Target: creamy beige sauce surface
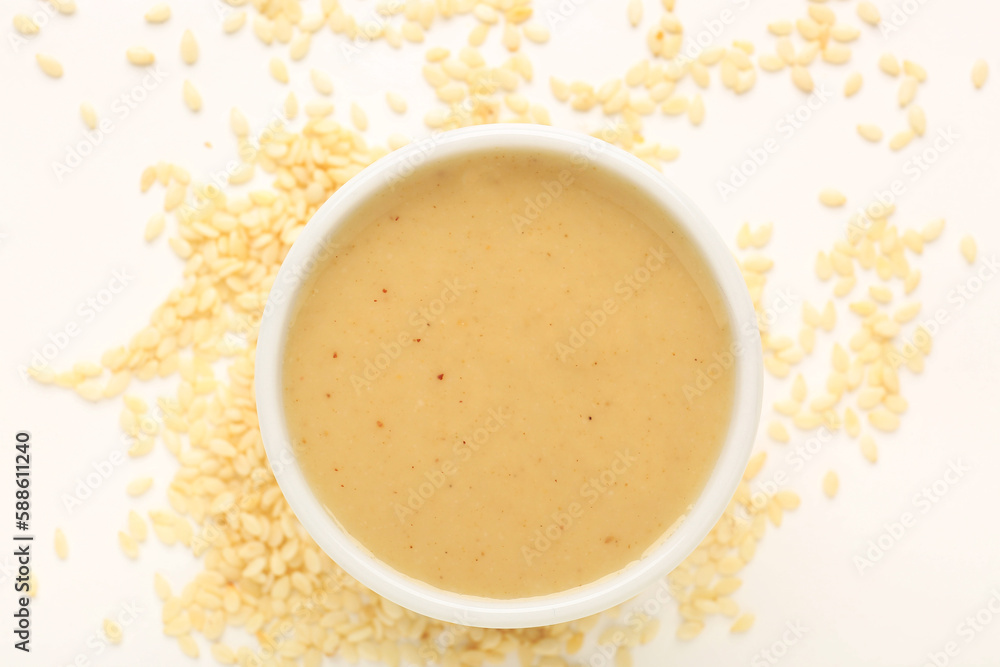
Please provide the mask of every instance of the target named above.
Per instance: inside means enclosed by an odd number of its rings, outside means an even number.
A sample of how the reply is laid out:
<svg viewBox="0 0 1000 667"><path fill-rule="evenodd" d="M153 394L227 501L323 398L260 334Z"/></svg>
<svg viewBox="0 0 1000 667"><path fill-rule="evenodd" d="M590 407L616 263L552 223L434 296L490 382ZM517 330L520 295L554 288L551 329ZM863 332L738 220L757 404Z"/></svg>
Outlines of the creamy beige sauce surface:
<svg viewBox="0 0 1000 667"><path fill-rule="evenodd" d="M729 428L734 368L711 380L705 372L732 353L734 339L721 296L703 260L676 226L633 188L584 161L498 151L419 169L354 217L307 283L289 331L284 360L285 410L293 445L313 491L350 535L397 571L451 592L504 599L549 594L592 582L642 556L687 510L707 481Z"/></svg>

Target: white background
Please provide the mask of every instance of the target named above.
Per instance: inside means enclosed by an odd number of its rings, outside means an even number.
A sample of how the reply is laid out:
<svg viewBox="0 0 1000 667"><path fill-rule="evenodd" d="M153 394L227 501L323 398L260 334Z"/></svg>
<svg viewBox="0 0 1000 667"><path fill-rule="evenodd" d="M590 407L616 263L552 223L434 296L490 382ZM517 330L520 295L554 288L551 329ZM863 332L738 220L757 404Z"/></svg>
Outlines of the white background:
<svg viewBox="0 0 1000 667"><path fill-rule="evenodd" d="M812 275L813 257L841 234L848 209L826 210L816 202L820 188L838 186L857 207L898 178L906 184L894 222L918 227L934 217L947 217L948 229L915 265L923 271L924 316L940 307L950 313L922 377L903 376L910 409L898 434L878 437L881 460L873 467L862 458L855 442L841 436L790 477L804 504L763 540L735 599L758 617L750 634L730 636L726 620L716 617L694 643L675 641L676 611L664 610L661 638L636 653L638 665L762 665L761 650L781 641L789 621L807 628L780 664L814 666L919 665L954 640L961 652L950 664L1000 665L1000 617L967 640L957 626L1000 593L1000 437L997 433L1000 281L989 282L961 309L947 297L974 274L956 249L963 233L977 236L981 258L992 257L1000 245L996 199L1000 66L995 32L1000 9L994 2L912 1L917 11L889 38L866 26L846 68L816 63L811 72L834 95L789 139L779 135L775 123L806 100L784 73L761 73L757 87L741 98L723 90L714 68L705 124L693 129L682 117L648 121L647 138L681 147L682 157L664 171L700 203L727 240L743 222L775 222L774 240L766 252L777 261L769 284L822 305L829 293ZM289 91L266 74L271 55L287 56L287 47L264 48L247 25L237 36L222 35L218 2L173 3L174 15L164 26L144 23L145 3L83 1L75 17L54 16L39 34L17 49L8 43L13 13L42 11L42 2L7 0L0 9L0 308L3 318L0 364L0 664L67 665L80 656L98 665L175 665L189 662L162 632L151 574L162 570L178 589L197 568L186 550L147 542L137 563L124 558L116 542L129 508L165 507L164 491L175 464L163 450L120 467L72 514L60 498L121 445L116 401L95 406L64 390L24 382L16 369L71 321L82 330L53 362L60 369L128 340L179 279L180 264L161 239L150 245L141 240L145 220L161 206L162 188L139 194L140 170L161 159L182 164L203 181L237 154L228 126L228 108L238 105L259 129ZM424 48L409 45L397 52L378 42L349 63L339 49L344 40L325 29L315 36L307 62L291 65L292 87L303 103L312 97L307 68L315 65L333 74L337 117L347 123L349 103L357 100L372 117L371 140L381 141L395 130L423 136L422 115L435 101L420 75ZM630 29L620 0L566 0L572 15L554 28L551 44L524 47L536 65L536 80L526 93L551 107L557 125L587 131L597 128L599 116L572 113L554 102L546 84L549 74L601 83L646 56L645 31L660 11L650 0L642 32ZM17 429L31 430L33 441L35 567L41 588L34 602L33 652L29 660L11 650L12 578L8 542L12 529L13 436ZM114 99L138 83L143 73L125 62L124 51L135 43L154 50L167 78L61 183L51 167L85 136L77 107L86 98L107 118ZM886 50L924 64L930 76L917 95L929 118L929 136L898 153L862 141L853 129L858 122L878 123L890 134L906 126L895 100L897 82L878 72L875 59ZM767 21L804 15L805 1L744 2L679 0L677 10L690 35L728 8L736 19L715 42L750 39L760 51L774 51ZM769 137L779 138L780 150L726 203L715 183ZM907 510L918 519L875 566L860 574L851 560ZM140 617L126 629L124 645L99 654L87 640L124 604L138 605ZM945 474L953 460L971 468L927 514L914 509L913 495ZM918 181L904 171L906 162L931 145L930 135L949 127L959 138ZM134 278L92 322L77 308L123 270ZM770 456L762 477L794 470L787 457L806 436L794 432L791 446L758 440ZM427 45L460 46L474 23L470 17L434 27ZM188 69L177 56L180 33L190 26L202 47L199 63ZM818 390L833 338L822 334L815 358L804 366ZM62 80L45 78L33 61L38 50L55 54L66 67ZM204 96L204 111L192 115L181 102L181 83L190 77ZM978 57L988 58L995 74L982 92L972 89L969 70ZM147 473L156 476L154 490L134 503L123 491L127 481ZM387 87L404 93L412 109L404 118L389 113L383 98ZM841 473L841 493L832 503L820 493L820 478L831 467ZM857 68L866 76L862 93L849 101L841 95L844 76ZM58 525L67 532L72 556L64 563L55 558L51 536ZM853 2L830 2L843 20L858 25ZM764 409L788 391L769 378ZM842 301L840 335L846 340L854 325ZM779 319L777 330L797 333L798 314ZM150 398L166 388L152 383L138 389ZM496 33L487 52L499 56ZM372 2L356 3L370 16Z"/></svg>

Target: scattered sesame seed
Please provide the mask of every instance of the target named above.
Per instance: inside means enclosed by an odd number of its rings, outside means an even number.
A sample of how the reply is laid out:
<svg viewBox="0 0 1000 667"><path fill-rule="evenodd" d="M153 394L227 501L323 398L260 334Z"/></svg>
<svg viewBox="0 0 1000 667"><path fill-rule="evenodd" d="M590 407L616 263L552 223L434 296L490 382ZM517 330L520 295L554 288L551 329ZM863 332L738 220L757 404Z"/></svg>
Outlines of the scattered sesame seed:
<svg viewBox="0 0 1000 667"><path fill-rule="evenodd" d="M67 539L63 531L57 528L54 537L54 545L57 556L61 560L66 560L69 552Z"/></svg>
<svg viewBox="0 0 1000 667"><path fill-rule="evenodd" d="M865 22L873 26L878 26L881 21L881 16L877 7L871 2L867 0L864 0L858 4L857 9L858 16Z"/></svg>
<svg viewBox="0 0 1000 667"><path fill-rule="evenodd" d="M127 59L132 65L144 67L151 65L155 62L155 56L148 48L138 46L127 48L126 55Z"/></svg>
<svg viewBox="0 0 1000 667"><path fill-rule="evenodd" d="M743 633L749 631L753 625L755 620L755 615L751 613L747 613L740 616L730 627L730 632L735 633Z"/></svg>
<svg viewBox="0 0 1000 667"><path fill-rule="evenodd" d="M150 489L153 483L152 477L141 477L131 481L126 488L126 492L131 496L138 496L143 494Z"/></svg>
<svg viewBox="0 0 1000 667"><path fill-rule="evenodd" d="M97 113L93 105L89 102L83 102L80 107L81 116L86 126L91 130L96 129L98 122L98 118Z"/></svg>
<svg viewBox="0 0 1000 667"><path fill-rule="evenodd" d="M915 135L922 136L926 133L926 116L921 106L914 105L909 108L908 115L908 122Z"/></svg>
<svg viewBox="0 0 1000 667"><path fill-rule="evenodd" d="M197 62L199 55L199 47L196 39L190 30L185 30L181 37L180 48L181 57L184 63L191 66Z"/></svg>
<svg viewBox="0 0 1000 667"><path fill-rule="evenodd" d="M273 57L269 63L269 71L272 77L277 81L283 84L287 84L289 81L289 76L287 67L281 59L277 57Z"/></svg>
<svg viewBox="0 0 1000 667"><path fill-rule="evenodd" d="M982 59L978 59L975 63L972 69L972 81L976 89L980 89L984 86L989 74L989 67L987 62Z"/></svg>
<svg viewBox="0 0 1000 667"><path fill-rule="evenodd" d="M222 23L223 31L227 34L232 34L240 30L246 22L246 12L242 10L229 13L224 18Z"/></svg>
<svg viewBox="0 0 1000 667"><path fill-rule="evenodd" d="M960 242L960 250L962 255L968 264L974 264L977 254L977 245L975 239L971 236L967 235L962 238Z"/></svg>
<svg viewBox="0 0 1000 667"><path fill-rule="evenodd" d="M123 628L119 623L110 619L104 619L102 623L102 629L109 642L113 644L120 644L123 637Z"/></svg>
<svg viewBox="0 0 1000 667"><path fill-rule="evenodd" d="M365 131L368 127L368 119L366 114L362 108L355 103L352 102L350 110L351 120L354 125L359 131Z"/></svg>
<svg viewBox="0 0 1000 667"><path fill-rule="evenodd" d="M45 74L52 78L60 78L63 74L63 67L59 61L49 54L41 53L36 53L36 62Z"/></svg>
<svg viewBox="0 0 1000 667"><path fill-rule="evenodd" d="M877 462L878 456L877 446L873 439L868 435L866 434L861 436L859 443L860 445L862 454L869 462L873 463Z"/></svg>
<svg viewBox="0 0 1000 667"><path fill-rule="evenodd" d="M200 111L202 107L202 99L199 92L189 80L185 80L182 87L183 97L185 104L191 111L196 112Z"/></svg>
<svg viewBox="0 0 1000 667"><path fill-rule="evenodd" d="M169 4L165 3L158 3L150 8L146 13L144 17L147 22L155 24L166 22L171 17L171 9Z"/></svg>
<svg viewBox="0 0 1000 667"><path fill-rule="evenodd" d="M903 149L911 142L915 135L914 131L908 128L899 132L891 137L889 144L890 148L895 151Z"/></svg>
<svg viewBox="0 0 1000 667"><path fill-rule="evenodd" d="M814 86L812 76L806 68L800 65L794 65L791 70L792 81L802 92L809 93L813 92Z"/></svg>
<svg viewBox="0 0 1000 667"><path fill-rule="evenodd" d="M901 70L899 62L893 54L885 53L878 59L878 66L884 73L890 76L895 77L899 75Z"/></svg>
<svg viewBox="0 0 1000 667"><path fill-rule="evenodd" d="M843 206L846 202L846 195L835 189L829 188L821 191L819 197L819 201L824 205L828 207L838 207Z"/></svg>
<svg viewBox="0 0 1000 667"><path fill-rule="evenodd" d="M845 82L844 93L846 97L851 97L857 93L861 88L863 81L862 74L855 72L848 76Z"/></svg>
<svg viewBox="0 0 1000 667"><path fill-rule="evenodd" d="M785 426L780 421L772 421L768 427L768 436L773 440L780 443L785 443L789 442L790 438L789 434Z"/></svg>
<svg viewBox="0 0 1000 667"><path fill-rule="evenodd" d="M40 27L30 16L23 14L16 14L13 18L13 27L21 34L27 36L31 36L39 33Z"/></svg>
<svg viewBox="0 0 1000 667"><path fill-rule="evenodd" d="M839 478L836 472L830 470L823 476L822 487L824 493L827 497L832 499L836 496L839 489Z"/></svg>
<svg viewBox="0 0 1000 667"><path fill-rule="evenodd" d="M911 76L906 76L901 83L898 93L898 102L900 107L904 108L912 102L916 95L918 82L917 79Z"/></svg>

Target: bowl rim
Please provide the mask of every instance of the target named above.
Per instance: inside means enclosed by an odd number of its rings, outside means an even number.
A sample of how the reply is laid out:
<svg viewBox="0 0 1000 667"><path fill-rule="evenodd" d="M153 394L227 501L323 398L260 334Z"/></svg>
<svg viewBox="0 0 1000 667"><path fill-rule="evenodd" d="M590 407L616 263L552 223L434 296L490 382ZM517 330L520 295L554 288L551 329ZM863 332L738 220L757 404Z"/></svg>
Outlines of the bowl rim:
<svg viewBox="0 0 1000 667"><path fill-rule="evenodd" d="M519 124L495 124L436 133L382 157L345 183L317 210L290 249L275 278L260 320L255 357L255 395L262 441L277 482L294 513L314 540L345 572L376 593L408 609L439 620L470 626L498 628L536 627L578 619L610 608L635 596L677 567L701 542L723 514L741 480L755 440L762 404L763 362L756 316L745 282L729 248L696 204L658 171L635 156L599 138L546 126ZM583 157L635 185L673 217L705 261L723 296L733 333L734 392L730 426L725 441L705 486L680 525L625 568L583 586L544 596L501 600L465 595L439 589L403 574L383 563L343 530L312 492L293 452L284 417L282 383L283 350L298 294L310 270L322 261L323 245L352 213L398 179L439 160L498 148L526 149Z"/></svg>

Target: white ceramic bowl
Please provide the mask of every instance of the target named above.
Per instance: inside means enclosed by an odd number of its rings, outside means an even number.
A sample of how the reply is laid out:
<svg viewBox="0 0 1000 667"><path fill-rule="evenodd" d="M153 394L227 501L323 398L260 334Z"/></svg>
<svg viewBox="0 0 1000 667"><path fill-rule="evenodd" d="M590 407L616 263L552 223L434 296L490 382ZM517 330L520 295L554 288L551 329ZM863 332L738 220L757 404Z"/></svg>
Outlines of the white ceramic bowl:
<svg viewBox="0 0 1000 667"><path fill-rule="evenodd" d="M752 447L760 415L762 391L762 354L754 310L742 276L728 248L695 204L653 168L632 155L601 140L581 134L534 125L502 124L445 132L390 153L354 177L317 211L292 247L277 276L262 318L257 346L255 392L264 446L280 487L297 517L322 549L349 574L380 595L421 614L464 625L497 628L534 627L567 621L600 612L635 596L676 567L703 540L725 510L741 478ZM734 406L729 432L711 476L685 520L676 529L629 566L598 581L557 594L521 599L498 600L450 593L409 577L385 565L343 530L313 494L293 453L284 416L282 389L282 361L287 331L300 288L309 271L324 259L325 243L360 205L416 170L436 161L495 148L532 149L587 160L634 183L653 199L684 229L705 258L725 298L737 348Z"/></svg>

